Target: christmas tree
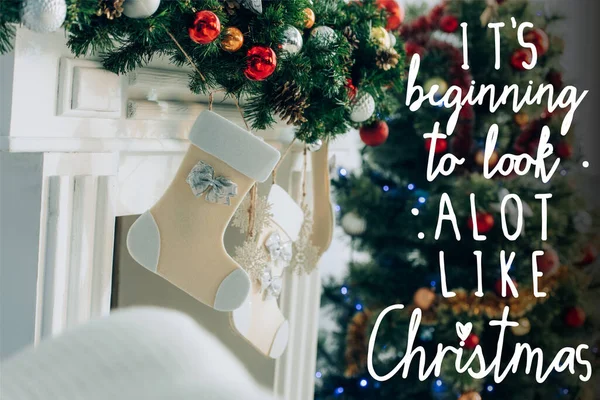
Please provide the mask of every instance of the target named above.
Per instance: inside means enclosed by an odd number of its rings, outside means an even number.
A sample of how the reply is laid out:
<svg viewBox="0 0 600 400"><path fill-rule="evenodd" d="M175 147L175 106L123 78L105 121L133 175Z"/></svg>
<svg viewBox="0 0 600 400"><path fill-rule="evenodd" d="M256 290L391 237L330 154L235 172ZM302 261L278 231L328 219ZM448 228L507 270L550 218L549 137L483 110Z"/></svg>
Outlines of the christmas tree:
<svg viewBox="0 0 600 400"><path fill-rule="evenodd" d="M580 158L574 133L560 134L567 110L548 110L547 102L526 106L515 114L510 100L491 113L488 103L462 107L454 133L445 140L425 140L422 135L433 130L434 121L439 121L443 131L454 109L426 103L414 112L402 106L387 127L375 126L360 130L365 145L361 172L349 173L343 168L334 183L341 222L356 250L370 254L369 261L352 262L345 280L328 282L323 291L323 308L338 321L339 329L323 335L319 348L316 399L576 399L585 398L587 388L578 375L587 373L582 364L549 375L542 385L535 380L536 360L530 374L525 373L525 360L501 382L496 384L492 373L483 379L473 379L467 372L458 373L453 356L446 356L439 375L419 380L419 356L414 357L407 377L400 372L385 382L375 380L367 370L368 343L376 318L385 307L403 303L406 309L389 313L379 326L373 351L373 369L384 376L405 357L411 313L416 307L422 311L422 319L413 348L423 346L429 367L440 345L459 347L455 324L473 322L471 334L461 343L463 365L479 345L489 363L497 353L498 343L503 340L500 364L506 368L519 342L543 350L544 358L539 364L545 372L564 346L590 345L581 357L592 362L597 348L593 344L593 320L585 314L591 305L587 270L597 256L592 245L593 219L577 192L577 173L588 164ZM557 94L565 86L559 61L565 47L561 38L550 34L559 17L526 1L489 2L460 0L439 4L423 16L413 18L401 28L407 57L419 54L421 63L416 83L428 90L436 84L439 102L450 86L459 86L466 93L472 85L518 86L521 97L529 86L535 91L540 84L551 85ZM498 174L487 180L482 174L484 162L495 167L504 154L529 154L535 157L547 125L554 154L546 159L548 169L560 157L556 174L545 184L531 172L524 176ZM508 193L520 196L525 224L516 241L506 240L499 206ZM466 160L451 176L439 176L431 182L425 178L430 151L438 159L449 152ZM530 21L535 26L524 31L526 42L534 44L539 58L534 69L524 69L523 62L531 61L531 52L519 45L517 29L512 29L511 16L518 21ZM447 193L458 222L459 242L449 221L443 223L439 239L434 239L441 199ZM520 295L516 298L500 279L501 251L516 253L509 272ZM545 252L536 258L538 268L543 274L538 287L549 295L536 298L533 293L532 253L539 250ZM500 69L495 69L494 31L486 26L490 22L505 22L506 27L500 30ZM498 328L489 326L489 321L501 319L505 305L510 307L508 319L519 324L506 329L502 339ZM484 146L491 125L498 124L499 132L495 150L486 157ZM547 203L547 240L542 240L542 202L534 196L540 193L552 193ZM469 70L463 69L462 22L468 23ZM442 297L439 252L444 251L446 286L456 297ZM481 251L483 296L478 298L476 251ZM508 209L505 223L511 232L518 228L515 209ZM480 242L473 239L474 225L488 239ZM474 194L476 213L472 219L470 196Z"/></svg>

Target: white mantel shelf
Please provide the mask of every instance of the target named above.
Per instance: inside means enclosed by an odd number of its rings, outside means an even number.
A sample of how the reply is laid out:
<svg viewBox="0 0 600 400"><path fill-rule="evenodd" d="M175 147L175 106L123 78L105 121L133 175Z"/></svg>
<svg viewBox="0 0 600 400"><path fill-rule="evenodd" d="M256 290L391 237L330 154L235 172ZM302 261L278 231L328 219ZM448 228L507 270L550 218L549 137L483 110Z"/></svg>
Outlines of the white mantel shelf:
<svg viewBox="0 0 600 400"><path fill-rule="evenodd" d="M160 60L127 76L118 76L103 70L96 59L74 59L66 47L64 33L40 35L18 27L14 52L0 56L0 215L2 220L0 226L0 359L69 327L109 313L114 249L115 217L143 213L161 196L173 176L188 145L186 138L195 116L208 106L205 98L191 94L186 87L186 73ZM294 328L287 354L275 364L272 390L286 400L310 400L313 396L320 287L319 271L308 277L287 276L281 306ZM301 152L291 152L278 173L278 183L296 197L300 191ZM257 133L279 150L291 140L292 131L280 123L275 129ZM235 106L215 95L214 110L241 126L245 125ZM332 145L334 153L344 153L346 144L341 140Z"/></svg>

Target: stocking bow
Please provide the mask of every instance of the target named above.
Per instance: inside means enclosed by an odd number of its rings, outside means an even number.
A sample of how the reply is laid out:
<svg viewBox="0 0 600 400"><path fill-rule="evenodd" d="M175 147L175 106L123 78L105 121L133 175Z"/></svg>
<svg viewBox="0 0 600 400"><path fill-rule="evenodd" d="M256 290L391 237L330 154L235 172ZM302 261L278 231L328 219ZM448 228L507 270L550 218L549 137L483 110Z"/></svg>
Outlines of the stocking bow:
<svg viewBox="0 0 600 400"><path fill-rule="evenodd" d="M198 197L205 193L207 202L230 205L230 198L237 195L237 185L230 180L222 176L214 177L214 168L200 160L192 169L188 175L186 181L190 186L194 195Z"/></svg>
<svg viewBox="0 0 600 400"><path fill-rule="evenodd" d="M288 267L290 262L292 258L292 241L283 241L278 233L274 231L268 238L265 243L265 246L268 250L272 261L283 268Z"/></svg>
<svg viewBox="0 0 600 400"><path fill-rule="evenodd" d="M263 272L261 276L261 291L265 299L272 298L278 298L281 292L282 288L282 278L279 276L273 276L271 269L267 267Z"/></svg>

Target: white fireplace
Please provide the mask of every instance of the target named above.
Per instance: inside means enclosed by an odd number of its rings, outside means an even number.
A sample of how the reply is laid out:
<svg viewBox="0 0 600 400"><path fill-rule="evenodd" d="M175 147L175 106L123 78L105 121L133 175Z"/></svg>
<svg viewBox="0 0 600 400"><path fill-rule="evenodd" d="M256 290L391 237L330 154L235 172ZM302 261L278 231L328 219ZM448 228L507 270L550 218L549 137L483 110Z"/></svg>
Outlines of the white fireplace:
<svg viewBox="0 0 600 400"><path fill-rule="evenodd" d="M293 326L288 351L278 362L268 361L231 335L226 316L210 310L155 276L150 276L130 259L123 245L122 235L138 214L148 209L162 194L175 172L187 146L186 135L195 116L207 106L207 98L190 94L187 88L187 73L158 60L148 67L125 76L118 76L103 70L97 59L74 59L66 47L64 33L42 35L18 28L14 52L0 57L0 216L0 358L94 317L109 314L112 305L154 304L183 309L221 338L246 365L260 366L258 380L287 400L313 399L313 392L319 308L320 278L318 271L307 277L287 276L280 306ZM301 179L301 152L299 147L287 157L277 176L279 184L297 198ZM291 131L284 125L258 134L275 147L282 148L291 140ZM215 111L242 126L243 122L235 106L215 96ZM331 148L340 160L346 157L351 140L335 142ZM227 247L241 239L233 233L227 235ZM119 272L113 288L113 264Z"/></svg>

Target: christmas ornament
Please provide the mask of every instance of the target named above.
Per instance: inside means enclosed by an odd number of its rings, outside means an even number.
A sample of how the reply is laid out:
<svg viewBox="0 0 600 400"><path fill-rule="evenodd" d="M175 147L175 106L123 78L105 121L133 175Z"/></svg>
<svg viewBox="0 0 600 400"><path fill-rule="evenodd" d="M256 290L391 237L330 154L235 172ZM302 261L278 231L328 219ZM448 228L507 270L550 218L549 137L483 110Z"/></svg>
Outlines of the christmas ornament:
<svg viewBox="0 0 600 400"><path fill-rule="evenodd" d="M359 129L359 133L360 137L364 144L369 146L374 147L378 146L382 144L387 140L389 133L389 127L385 121L377 121L372 124L367 126L363 126Z"/></svg>
<svg viewBox="0 0 600 400"><path fill-rule="evenodd" d="M395 0L377 0L377 4L380 8L384 8L388 13L387 20L386 29L391 30L395 30L399 28L403 21L405 16L404 10L399 3Z"/></svg>
<svg viewBox="0 0 600 400"><path fill-rule="evenodd" d="M523 127L529 123L529 116L527 113L521 112L519 113L517 113L514 117L515 123L521 127Z"/></svg>
<svg viewBox="0 0 600 400"><path fill-rule="evenodd" d="M242 0L241 3L244 7L258 14L262 14L262 0Z"/></svg>
<svg viewBox="0 0 600 400"><path fill-rule="evenodd" d="M100 6L96 13L97 16L101 16L103 15L109 20L113 20L113 19L121 17L124 9L123 4L125 0L100 0Z"/></svg>
<svg viewBox="0 0 600 400"><path fill-rule="evenodd" d="M258 246L254 238L249 238L240 246L236 246L234 249L234 254L233 258L238 264L242 266L252 280L259 279L263 270L268 263L268 254L259 246Z"/></svg>
<svg viewBox="0 0 600 400"><path fill-rule="evenodd" d="M484 234L488 232L493 228L494 224L494 219L491 213L485 212L476 212L476 221L479 234ZM473 220L470 216L467 223L468 228L472 231L474 227L473 224Z"/></svg>
<svg viewBox="0 0 600 400"><path fill-rule="evenodd" d="M531 328L531 326L530 321L526 318L522 318L518 320L518 326L514 326L510 328L515 336L522 336L526 335L530 332Z"/></svg>
<svg viewBox="0 0 600 400"><path fill-rule="evenodd" d="M464 342L464 347L467 349L471 350L475 349L480 342L480 341L479 337L475 334L471 333Z"/></svg>
<svg viewBox="0 0 600 400"><path fill-rule="evenodd" d="M560 262L558 254L553 248L543 249L544 254L537 257L537 266L539 271L545 274L551 274L556 272L560 266Z"/></svg>
<svg viewBox="0 0 600 400"><path fill-rule="evenodd" d="M583 326L585 322L586 318L586 314L584 310L580 307L572 307L567 310L565 314L564 321L567 326L574 328L579 328Z"/></svg>
<svg viewBox="0 0 600 400"><path fill-rule="evenodd" d="M514 51L511 57L510 61L513 68L518 71L525 71L524 63L530 64L532 60L532 53L530 49L521 48Z"/></svg>
<svg viewBox="0 0 600 400"><path fill-rule="evenodd" d="M129 18L138 19L147 18L154 14L157 10L160 4L160 0L125 0L124 5L123 14Z"/></svg>
<svg viewBox="0 0 600 400"><path fill-rule="evenodd" d="M395 47L395 46L397 42L397 38L396 37L392 32L388 32L388 34L390 41L390 47Z"/></svg>
<svg viewBox="0 0 600 400"><path fill-rule="evenodd" d="M482 400L482 398L480 394L476 392L473 391L462 394L458 399L459 400Z"/></svg>
<svg viewBox="0 0 600 400"><path fill-rule="evenodd" d="M323 144L323 140L319 139L314 142L310 143L307 144L308 151L315 152L320 150Z"/></svg>
<svg viewBox="0 0 600 400"><path fill-rule="evenodd" d="M284 31L282 40L279 46L280 50L282 51L282 55L294 55L300 52L303 46L303 38L301 32L293 26L288 26Z"/></svg>
<svg viewBox="0 0 600 400"><path fill-rule="evenodd" d="M55 31L60 28L66 19L67 7L65 0L25 0L21 13L21 21L26 28L39 33L47 33Z"/></svg>
<svg viewBox="0 0 600 400"><path fill-rule="evenodd" d="M315 18L316 20L315 14L313 10L309 8L305 8L304 11L304 28L309 29L313 27L315 23Z"/></svg>
<svg viewBox="0 0 600 400"><path fill-rule="evenodd" d="M598 255L598 251L596 247L592 244L589 244L584 248L582 252L582 256L580 260L577 264L579 266L586 266L591 264L597 259Z"/></svg>
<svg viewBox="0 0 600 400"><path fill-rule="evenodd" d="M345 86L347 90L349 100L354 100L354 97L355 99L357 93L357 89L355 85L353 83L351 78L347 78L347 81Z"/></svg>
<svg viewBox="0 0 600 400"><path fill-rule="evenodd" d="M512 295L512 291L509 286L507 282L506 287L506 296L502 295L503 284L503 280L502 279L498 279L495 284L494 287L494 292L495 290L497 296L501 298L506 298ZM514 285L518 290L518 285L516 281L512 279Z"/></svg>
<svg viewBox="0 0 600 400"><path fill-rule="evenodd" d="M253 205L254 216L251 222L249 217L251 202L250 195L246 195L232 217L231 225L239 229L241 233L246 233L251 232L255 235L259 235L268 224L268 220L272 218L272 205L267 200L266 196L257 196L257 197Z"/></svg>
<svg viewBox="0 0 600 400"><path fill-rule="evenodd" d="M239 50L243 45L244 41L244 37L242 32L238 28L234 27L229 27L225 29L224 37L221 41L221 47L226 51L231 52L235 52Z"/></svg>
<svg viewBox="0 0 600 400"><path fill-rule="evenodd" d="M566 141L560 141L555 147L555 154L560 158L565 159L569 159L572 157L573 153L573 148L571 144Z"/></svg>
<svg viewBox="0 0 600 400"><path fill-rule="evenodd" d="M379 48L376 53L376 59L375 57L376 64L381 70L387 71L397 66L399 62L399 55L394 48L388 47L390 48Z"/></svg>
<svg viewBox="0 0 600 400"><path fill-rule="evenodd" d="M591 229L593 224L593 220L591 215L586 211L580 209L573 217L573 224L577 232L583 234L588 233Z"/></svg>
<svg viewBox="0 0 600 400"><path fill-rule="evenodd" d="M425 51L424 47L413 41L407 40L404 44L405 54L406 52L407 57L411 57L415 54L418 54L422 56Z"/></svg>
<svg viewBox="0 0 600 400"><path fill-rule="evenodd" d="M304 111L309 107L308 100L308 96L302 93L298 85L293 81L287 81L282 85L275 88L273 95L273 112L289 125L293 125L297 126L307 121L307 120L304 116Z"/></svg>
<svg viewBox="0 0 600 400"><path fill-rule="evenodd" d="M387 31L382 27L375 27L371 29L371 39L380 46L385 48L389 48L391 45L390 38Z"/></svg>
<svg viewBox="0 0 600 400"><path fill-rule="evenodd" d="M313 229L313 217L309 207L305 203L302 207L304 217L298 238L293 244L293 257L290 263L290 267L295 273L308 275L312 273L316 267L319 259L319 248L313 245L311 238Z"/></svg>
<svg viewBox="0 0 600 400"><path fill-rule="evenodd" d="M357 236L363 234L366 230L366 222L364 219L353 212L349 212L344 215L341 220L341 225L345 233L351 236Z"/></svg>
<svg viewBox="0 0 600 400"><path fill-rule="evenodd" d="M446 139L437 139L436 142L435 151L434 149L435 154L438 154L443 153L447 150L448 146L448 143ZM429 152L431 147L432 139L429 138L424 140L426 141L424 142L426 151Z"/></svg>
<svg viewBox="0 0 600 400"><path fill-rule="evenodd" d="M347 40L350 45L353 49L357 49L359 47L360 41L359 41L357 36L354 31L350 26L346 26L342 32L342 33Z"/></svg>
<svg viewBox="0 0 600 400"><path fill-rule="evenodd" d="M275 71L277 64L277 60L275 52L270 47L264 46L256 46L249 49L247 53L247 66L244 72L245 76L250 80L261 81L269 77Z"/></svg>
<svg viewBox="0 0 600 400"><path fill-rule="evenodd" d="M216 14L207 10L205 10L196 12L193 24L188 30L189 35L192 41L199 44L208 44L215 40L219 35L221 31L221 26L220 21Z"/></svg>
<svg viewBox="0 0 600 400"><path fill-rule="evenodd" d="M459 22L457 18L455 16L451 15L446 15L441 18L439 23L440 27L441 30L447 33L453 33L457 30L459 26Z"/></svg>
<svg viewBox="0 0 600 400"><path fill-rule="evenodd" d="M329 46L333 44L336 38L336 34L334 30L327 26L318 26L311 31L311 40L316 41L319 48L324 49Z"/></svg>
<svg viewBox="0 0 600 400"><path fill-rule="evenodd" d="M539 28L534 28L527 32L524 37L525 41L533 44L536 48L539 57L540 57L547 53L548 49L549 49L550 43L548 36L545 31Z"/></svg>
<svg viewBox="0 0 600 400"><path fill-rule="evenodd" d="M431 289L427 288L419 288L415 293L413 297L413 301L416 306L422 310L429 310L433 304L436 298L435 293Z"/></svg>
<svg viewBox="0 0 600 400"><path fill-rule="evenodd" d="M363 92L358 94L353 103L351 107L350 115L350 119L354 122L363 122L370 118L373 114L375 110L375 100L368 92Z"/></svg>
<svg viewBox="0 0 600 400"><path fill-rule="evenodd" d="M223 235L235 211L256 180L264 182L279 160L279 152L247 131L228 120L210 111L204 111L197 117L189 136L191 142L173 181L157 204L138 218L128 232L127 245L129 252L138 263L169 281L201 302L220 311L232 311L243 304L250 290L251 282L247 274L228 254L223 244ZM253 154L244 166L231 167L241 154ZM177 222L180 215L185 215L185 227ZM198 160L210 160L211 165ZM199 262L208 258L213 262ZM228 171L221 174L215 171Z"/></svg>
<svg viewBox="0 0 600 400"><path fill-rule="evenodd" d="M439 87L438 88L436 92L436 95L443 96L446 92L448 89L448 85L446 81L439 77L435 77L427 80L424 85L424 90L428 93L429 93L434 85Z"/></svg>
<svg viewBox="0 0 600 400"><path fill-rule="evenodd" d="M475 153L474 160L476 164L480 167L483 167L485 160L485 153L483 149L480 149ZM499 160L499 156L497 152L493 151L488 161L488 165L490 169L497 165L496 164Z"/></svg>

